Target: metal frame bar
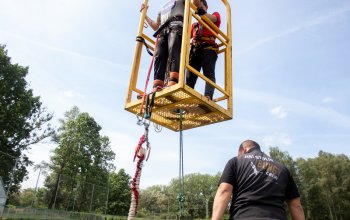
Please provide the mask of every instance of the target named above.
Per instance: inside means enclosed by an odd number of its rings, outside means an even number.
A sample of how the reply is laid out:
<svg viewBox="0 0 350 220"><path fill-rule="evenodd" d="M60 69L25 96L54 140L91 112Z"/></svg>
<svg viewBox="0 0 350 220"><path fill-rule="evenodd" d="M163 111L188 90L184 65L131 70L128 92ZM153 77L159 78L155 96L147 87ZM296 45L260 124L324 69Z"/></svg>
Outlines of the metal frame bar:
<svg viewBox="0 0 350 220"><path fill-rule="evenodd" d="M232 109L233 102L232 97L232 47L231 8L227 0L221 0L226 9L227 19L227 27L226 34L214 25L210 20L203 16L201 17L195 14L196 7L189 1L185 1L185 10L183 27L182 50L180 61L179 80L177 87L180 88L185 88L185 69L187 68L206 82L207 82L213 86L225 96L219 97L213 101L227 101L227 111L230 112L231 118L233 114ZM192 16L202 24L215 35L220 42L219 47L224 47L217 52L220 53L224 53L224 88L222 88L197 71L195 71L193 67L189 66L190 40L190 32ZM126 106L132 102L132 98L133 92L141 94L144 92L140 89L136 88L137 82L143 43L137 41L136 43L130 78L129 87L126 99ZM145 18L146 14L146 10L143 10L141 14L138 30L138 36L142 36L148 42L147 44L150 48L154 48L155 41L150 37L143 33ZM144 0L144 4L148 5L149 0Z"/></svg>

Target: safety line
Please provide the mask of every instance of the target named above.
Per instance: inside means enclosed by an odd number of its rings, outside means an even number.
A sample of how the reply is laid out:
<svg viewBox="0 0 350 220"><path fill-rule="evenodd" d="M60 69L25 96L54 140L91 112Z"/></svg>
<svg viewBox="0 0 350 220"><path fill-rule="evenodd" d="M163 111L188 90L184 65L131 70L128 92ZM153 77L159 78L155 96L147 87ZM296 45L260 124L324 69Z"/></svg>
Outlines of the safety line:
<svg viewBox="0 0 350 220"><path fill-rule="evenodd" d="M183 134L182 130L183 110L181 109L179 110L180 124L180 144L179 148L180 152L179 167L179 180L180 186L178 198L179 204L179 211L180 219L184 214L184 204L185 200L184 191L184 171L183 152Z"/></svg>

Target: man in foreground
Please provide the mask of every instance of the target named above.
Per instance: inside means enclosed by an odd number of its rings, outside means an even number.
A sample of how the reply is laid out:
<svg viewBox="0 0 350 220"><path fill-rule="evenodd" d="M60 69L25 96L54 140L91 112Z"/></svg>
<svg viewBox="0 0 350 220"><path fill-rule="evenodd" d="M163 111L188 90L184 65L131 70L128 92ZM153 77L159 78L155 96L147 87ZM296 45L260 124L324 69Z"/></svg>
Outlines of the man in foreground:
<svg viewBox="0 0 350 220"><path fill-rule="evenodd" d="M282 204L286 201L293 220L305 220L303 209L301 205L298 189L288 169L283 165L274 160L270 157L262 152L259 145L255 142L251 140L246 140L240 146L238 152L238 156L230 159L226 165L220 180L218 189L214 201L213 207L212 220L222 219L229 202L231 202L230 211L230 219L239 220L286 220L286 214Z"/></svg>

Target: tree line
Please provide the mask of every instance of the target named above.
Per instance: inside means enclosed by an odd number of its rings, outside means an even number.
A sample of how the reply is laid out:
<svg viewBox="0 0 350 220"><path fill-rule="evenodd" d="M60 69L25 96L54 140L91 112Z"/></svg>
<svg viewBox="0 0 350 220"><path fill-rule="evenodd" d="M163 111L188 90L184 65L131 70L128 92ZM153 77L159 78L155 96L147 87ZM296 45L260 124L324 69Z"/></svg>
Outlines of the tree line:
<svg viewBox="0 0 350 220"><path fill-rule="evenodd" d="M4 45L0 45L0 175L4 182L5 188L9 190L9 200L7 204L73 211L96 212L108 214L127 216L131 195L130 184L131 176L123 170L116 171L113 163L115 155L111 148L109 138L100 134L102 127L86 112L81 112L76 106L65 113L63 118L59 120L60 126L54 130L50 124L53 114L43 107L39 96L34 96L25 78L28 73L28 67L23 67L17 64L12 64ZM350 219L350 161L348 156L344 154L337 155L321 151L316 158L298 158L294 160L288 153L282 151L277 147L271 147L269 153L272 157L286 165L291 171L300 191L303 206L308 219L319 220L327 219L340 220ZM220 173L214 175L194 173L185 175L184 181L185 197L185 215L189 218L207 218L211 215L213 199L216 191ZM178 179L174 177L168 185L157 185L141 190L140 197L138 216L144 216L159 215L164 217L177 215L179 208L178 194L180 186ZM26 154L32 145L48 138L57 145L48 163L43 162L34 166L45 178L44 187L20 190L21 184L28 174L27 167L33 164Z"/></svg>
<svg viewBox="0 0 350 220"><path fill-rule="evenodd" d="M349 157L345 155L337 155L320 151L317 157L307 159L299 158L295 160L286 152L282 152L276 147L270 149L269 154L277 160L287 165L291 171L300 191L303 206L307 219L318 220L342 220L349 219L350 215L349 205L350 197L350 180L349 176L350 162ZM211 216L212 206L218 183L221 173L213 175L197 173L186 174L184 178L185 200L185 216L192 219L203 219ZM179 193L180 183L178 179L174 178L166 185L155 185L141 190L138 214L139 217L150 217L155 215L166 218L178 215L179 209L179 202L178 197ZM123 169L118 172L112 172L109 176L110 195L107 213L116 215L127 216L131 196L130 185L131 178ZM44 187L39 190L38 200L42 207L47 207L48 202L44 196L48 189ZM26 195L26 189L22 194L22 200L27 202L28 206L31 201L30 199L32 194ZM59 206L63 207L66 203L62 202Z"/></svg>
<svg viewBox="0 0 350 220"><path fill-rule="evenodd" d="M290 169L299 189L303 206L307 219L314 220L341 220L350 219L350 161L349 157L343 154L337 155L320 151L317 157L305 159L301 158L293 159L288 152L283 152L277 147L270 147L269 152L270 156L284 164ZM210 214L212 210L212 205L221 173L212 175L196 173L185 175L185 213L190 219L207 218ZM142 215L150 215L153 213L158 213L174 215L179 211L178 207L177 195L179 191L179 180L173 179L168 186L152 186L142 191L141 198L140 211Z"/></svg>

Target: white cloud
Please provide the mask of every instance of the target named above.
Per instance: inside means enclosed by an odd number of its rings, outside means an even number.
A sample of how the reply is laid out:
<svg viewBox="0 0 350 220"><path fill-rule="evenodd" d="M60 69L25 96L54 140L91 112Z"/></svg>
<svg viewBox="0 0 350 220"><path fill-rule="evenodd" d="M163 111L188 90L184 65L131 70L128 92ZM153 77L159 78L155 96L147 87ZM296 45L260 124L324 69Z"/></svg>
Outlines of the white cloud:
<svg viewBox="0 0 350 220"><path fill-rule="evenodd" d="M278 106L274 108L273 107L270 111L270 115L271 114L281 119L286 117L287 115L286 111L281 107L283 106Z"/></svg>
<svg viewBox="0 0 350 220"><path fill-rule="evenodd" d="M263 139L263 146L271 146L276 147L274 146L283 147L289 146L292 144L292 140L287 134L281 133L273 133L275 134L265 136Z"/></svg>
<svg viewBox="0 0 350 220"><path fill-rule="evenodd" d="M63 92L64 97L70 98L74 98L78 97L76 98L80 98L82 99L86 97L82 94L76 92L72 90L68 90Z"/></svg>
<svg viewBox="0 0 350 220"><path fill-rule="evenodd" d="M65 97L69 97L69 98L73 97L73 91L65 91L64 94Z"/></svg>
<svg viewBox="0 0 350 220"><path fill-rule="evenodd" d="M298 115L305 116L309 118L315 118L320 120L326 122L324 119L327 119L327 122L339 126L350 128L350 116L346 114L341 113L334 110L333 109L310 104L310 103L277 95L276 94L266 93L262 91L251 90L241 89L236 89L236 96L243 100L258 103L262 103L268 105L275 105L276 103L280 103L288 108L288 111Z"/></svg>

